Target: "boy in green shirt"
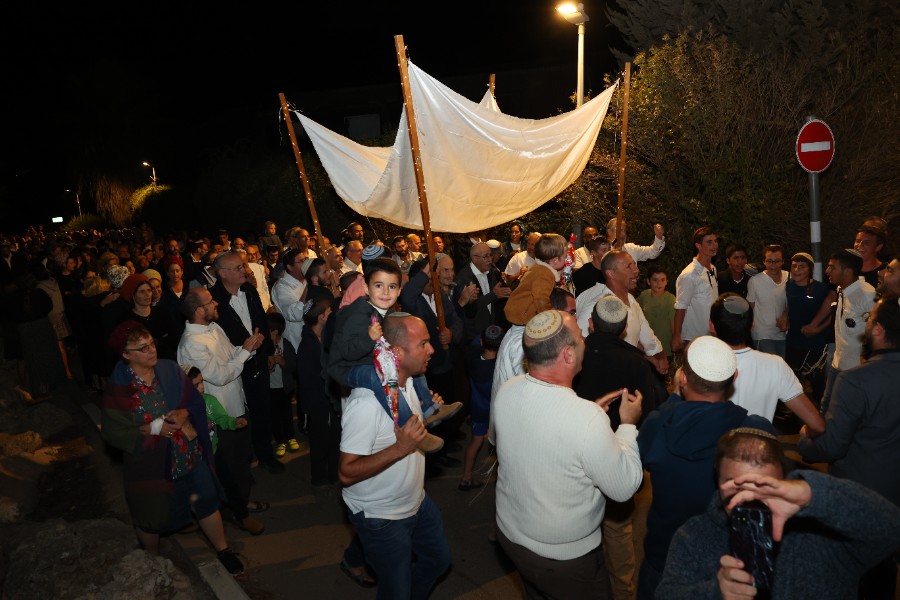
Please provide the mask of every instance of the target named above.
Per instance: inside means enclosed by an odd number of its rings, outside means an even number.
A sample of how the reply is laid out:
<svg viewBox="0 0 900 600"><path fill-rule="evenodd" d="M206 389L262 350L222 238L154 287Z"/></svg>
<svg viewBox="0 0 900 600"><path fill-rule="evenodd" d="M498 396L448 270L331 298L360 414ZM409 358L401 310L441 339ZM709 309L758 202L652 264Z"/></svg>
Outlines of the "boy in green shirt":
<svg viewBox="0 0 900 600"><path fill-rule="evenodd" d="M213 453L215 456L218 440L217 427L226 430L235 430L247 427L249 421L244 417L230 417L216 397L205 393L205 387L202 374L198 368L188 364L180 365L203 398L206 406L206 412L208 423L210 440Z"/></svg>
<svg viewBox="0 0 900 600"><path fill-rule="evenodd" d="M675 312L675 296L666 290L668 281L667 274L659 266L650 266L648 270L647 283L650 289L646 289L636 298L648 322L662 345L670 364L673 364L673 354L671 346ZM675 369L670 369L671 373Z"/></svg>

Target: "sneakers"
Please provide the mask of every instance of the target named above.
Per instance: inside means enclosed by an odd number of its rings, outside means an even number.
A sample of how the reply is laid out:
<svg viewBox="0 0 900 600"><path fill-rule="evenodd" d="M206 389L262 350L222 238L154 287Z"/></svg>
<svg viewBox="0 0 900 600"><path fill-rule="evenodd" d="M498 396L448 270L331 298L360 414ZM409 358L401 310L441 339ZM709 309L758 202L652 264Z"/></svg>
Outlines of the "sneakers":
<svg viewBox="0 0 900 600"><path fill-rule="evenodd" d="M286 444L281 443L283 444L278 444L275 446L274 453L276 457L282 457L286 454L287 448Z"/></svg>
<svg viewBox="0 0 900 600"><path fill-rule="evenodd" d="M244 566L230 547L229 547L217 553L217 557L220 562L231 575L241 575L244 571Z"/></svg>
<svg viewBox="0 0 900 600"><path fill-rule="evenodd" d="M426 432L426 437L417 445L418 449L425 453L433 453L442 449L444 445L444 441L441 438Z"/></svg>
<svg viewBox="0 0 900 600"><path fill-rule="evenodd" d="M425 423L426 427L431 428L456 414L462 408L463 404L460 402L456 402L451 404L444 404L440 405L437 412L426 418Z"/></svg>
<svg viewBox="0 0 900 600"><path fill-rule="evenodd" d="M300 450L300 445L298 441L294 438L288 440L287 445L288 450L292 452L296 452Z"/></svg>
<svg viewBox="0 0 900 600"><path fill-rule="evenodd" d="M242 519L235 519L236 524L240 529L249 533L254 536L262 534L265 530L265 525L251 516L248 516Z"/></svg>

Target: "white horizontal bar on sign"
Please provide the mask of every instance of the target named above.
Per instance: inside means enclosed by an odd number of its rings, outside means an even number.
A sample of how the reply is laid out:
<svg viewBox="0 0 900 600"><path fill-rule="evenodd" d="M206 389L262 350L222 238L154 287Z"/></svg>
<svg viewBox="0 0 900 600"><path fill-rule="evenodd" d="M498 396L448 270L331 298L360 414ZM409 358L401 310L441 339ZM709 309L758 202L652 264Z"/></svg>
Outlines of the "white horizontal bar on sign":
<svg viewBox="0 0 900 600"><path fill-rule="evenodd" d="M820 142L802 143L800 148L800 152L805 152L828 151L831 149L831 143L827 141Z"/></svg>

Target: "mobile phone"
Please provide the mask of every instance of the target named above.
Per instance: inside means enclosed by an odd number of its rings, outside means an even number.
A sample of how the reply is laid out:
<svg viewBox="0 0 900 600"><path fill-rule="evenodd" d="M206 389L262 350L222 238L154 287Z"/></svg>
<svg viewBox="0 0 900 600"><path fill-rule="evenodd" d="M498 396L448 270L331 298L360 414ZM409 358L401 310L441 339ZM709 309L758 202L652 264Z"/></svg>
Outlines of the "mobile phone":
<svg viewBox="0 0 900 600"><path fill-rule="evenodd" d="M751 501L735 507L732 511L730 522L730 543L732 555L744 562L746 571L753 576L756 588L764 592L771 591L773 582L774 558L774 544L772 536L772 517L770 509L760 501Z"/></svg>

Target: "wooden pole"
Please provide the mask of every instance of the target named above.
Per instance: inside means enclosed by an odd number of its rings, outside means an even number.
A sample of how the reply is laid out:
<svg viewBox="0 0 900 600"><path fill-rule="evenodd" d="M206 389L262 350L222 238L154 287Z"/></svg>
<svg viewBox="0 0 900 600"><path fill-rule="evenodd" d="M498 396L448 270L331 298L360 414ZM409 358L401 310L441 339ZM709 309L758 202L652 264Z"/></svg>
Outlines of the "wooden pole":
<svg viewBox="0 0 900 600"><path fill-rule="evenodd" d="M291 113L284 94L279 92L279 97L283 114L287 127L300 178L302 183L317 237L320 243L320 249L323 253L327 249L324 245L324 238L318 218L302 159L297 142L291 118Z"/></svg>
<svg viewBox="0 0 900 600"><path fill-rule="evenodd" d="M433 268L435 254L430 222L428 206L414 111L408 73L407 59L402 35L395 35L395 45L401 78L405 110L407 115L409 136L419 200L429 259ZM442 298L442 293L436 269L432 268L431 275L434 292L435 307L440 330L446 328Z"/></svg>
<svg viewBox="0 0 900 600"><path fill-rule="evenodd" d="M623 210L625 179L626 153L627 142L628 108L630 89L630 73L631 63L626 61L624 75L624 87L623 110L620 159L618 189L618 203L616 217L616 230L613 234L617 237L624 217ZM620 240L620 246L624 244L624 240ZM611 244L617 240L610 240Z"/></svg>
<svg viewBox="0 0 900 600"><path fill-rule="evenodd" d="M495 97L495 77L496 77L494 73L489 74L489 88L491 95Z"/></svg>

